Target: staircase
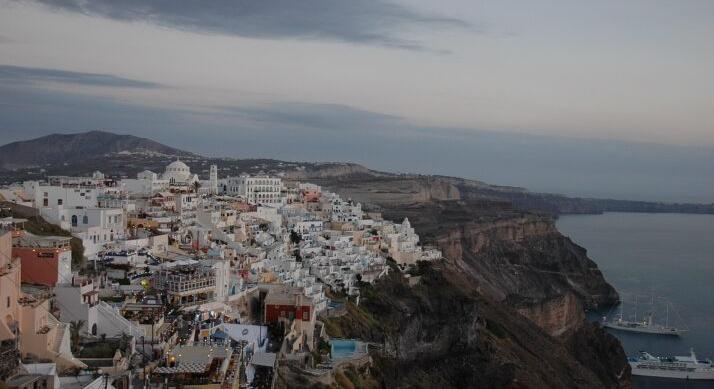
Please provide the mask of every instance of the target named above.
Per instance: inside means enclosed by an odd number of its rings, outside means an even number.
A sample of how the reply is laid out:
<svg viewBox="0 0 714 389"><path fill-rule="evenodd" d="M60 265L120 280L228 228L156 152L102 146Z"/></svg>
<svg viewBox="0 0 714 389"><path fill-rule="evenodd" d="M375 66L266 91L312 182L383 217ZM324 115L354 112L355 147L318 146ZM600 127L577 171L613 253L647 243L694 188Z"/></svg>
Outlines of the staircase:
<svg viewBox="0 0 714 389"><path fill-rule="evenodd" d="M98 313L106 317L114 328L120 332L131 336L137 339L140 337L145 335L143 329L125 318L119 313L118 309L115 308L103 301L99 301L98 306Z"/></svg>
<svg viewBox="0 0 714 389"><path fill-rule="evenodd" d="M60 353L61 345L66 332L68 331L68 324L60 322L52 315L48 315L48 326L56 328L56 332L53 344L52 345L51 351L58 354Z"/></svg>

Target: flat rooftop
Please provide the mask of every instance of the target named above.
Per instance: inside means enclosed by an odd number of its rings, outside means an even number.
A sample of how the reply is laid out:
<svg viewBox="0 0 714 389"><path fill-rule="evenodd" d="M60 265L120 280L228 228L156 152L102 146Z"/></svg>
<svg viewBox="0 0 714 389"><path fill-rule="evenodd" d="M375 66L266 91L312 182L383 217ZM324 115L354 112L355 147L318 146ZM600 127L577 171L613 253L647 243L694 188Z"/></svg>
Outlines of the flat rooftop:
<svg viewBox="0 0 714 389"><path fill-rule="evenodd" d="M232 348L225 345L220 345L208 343L200 343L193 345L180 345L173 348L169 353L171 358L176 358L176 366L172 367L160 367L154 371L159 374L190 373L199 374L207 372L211 365L214 359L229 359L233 352Z"/></svg>

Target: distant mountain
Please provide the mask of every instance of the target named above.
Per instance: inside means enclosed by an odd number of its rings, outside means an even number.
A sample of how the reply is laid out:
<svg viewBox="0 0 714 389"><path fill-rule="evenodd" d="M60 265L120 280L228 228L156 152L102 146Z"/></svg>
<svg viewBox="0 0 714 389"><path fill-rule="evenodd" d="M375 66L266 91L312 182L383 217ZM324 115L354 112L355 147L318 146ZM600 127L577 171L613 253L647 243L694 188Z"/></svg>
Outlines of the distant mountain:
<svg viewBox="0 0 714 389"><path fill-rule="evenodd" d="M0 169L15 169L77 162L110 154L139 154L190 157L196 157L196 154L170 147L149 139L128 135L122 135L100 131L92 131L83 133L67 134L53 134L30 140L10 143L0 147Z"/></svg>

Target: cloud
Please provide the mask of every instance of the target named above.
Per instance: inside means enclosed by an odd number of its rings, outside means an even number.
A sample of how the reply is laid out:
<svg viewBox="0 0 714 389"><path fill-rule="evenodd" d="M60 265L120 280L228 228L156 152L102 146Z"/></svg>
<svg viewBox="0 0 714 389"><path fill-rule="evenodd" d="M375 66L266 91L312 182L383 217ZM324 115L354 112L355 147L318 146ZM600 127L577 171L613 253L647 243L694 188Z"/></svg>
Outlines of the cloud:
<svg viewBox="0 0 714 389"><path fill-rule="evenodd" d="M89 73L68 71L53 69L24 67L7 65L0 65L0 82L17 84L18 83L48 82L94 86L136 88L158 88L163 87L159 84L137 80L124 78L106 74Z"/></svg>
<svg viewBox="0 0 714 389"><path fill-rule="evenodd" d="M349 106L338 104L330 104L287 102L276 102L264 106L254 107L247 106L239 107L217 107L222 114L237 116L255 123L285 128L299 128L316 130L347 131L355 130L364 131L382 130L386 128L403 128L405 124L402 118L395 116L357 109Z"/></svg>
<svg viewBox="0 0 714 389"><path fill-rule="evenodd" d="M113 98L81 94L49 89L21 83L11 84L0 82L0 143L8 143L19 140L24 140L52 133L64 133L91 130L104 130L122 133L129 132L136 134L153 134L150 136L170 141L172 133L176 131L189 135L196 124L186 119L189 111L151 106L122 101Z"/></svg>
<svg viewBox="0 0 714 389"><path fill-rule="evenodd" d="M413 50L432 50L419 41L399 37L398 32L414 27L429 28L472 28L468 22L456 18L442 17L424 13L382 0L361 1L349 0L215 0L211 1L195 0L157 0L153 1L135 0L118 1L112 0L33 0L55 9L124 21L137 21L153 23L177 29L254 38L285 39L321 39Z"/></svg>

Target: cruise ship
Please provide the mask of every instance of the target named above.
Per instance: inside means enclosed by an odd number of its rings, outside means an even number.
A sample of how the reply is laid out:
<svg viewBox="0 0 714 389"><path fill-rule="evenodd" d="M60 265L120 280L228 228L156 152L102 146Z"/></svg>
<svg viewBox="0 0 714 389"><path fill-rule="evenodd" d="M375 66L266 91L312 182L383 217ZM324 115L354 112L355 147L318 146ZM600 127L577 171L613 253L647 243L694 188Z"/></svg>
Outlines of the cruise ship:
<svg viewBox="0 0 714 389"><path fill-rule="evenodd" d="M666 378L696 380L714 380L714 366L710 359L702 360L698 360L693 350L690 350L690 356L656 357L646 352L641 351L639 356L629 358L629 362L632 370L632 375Z"/></svg>

